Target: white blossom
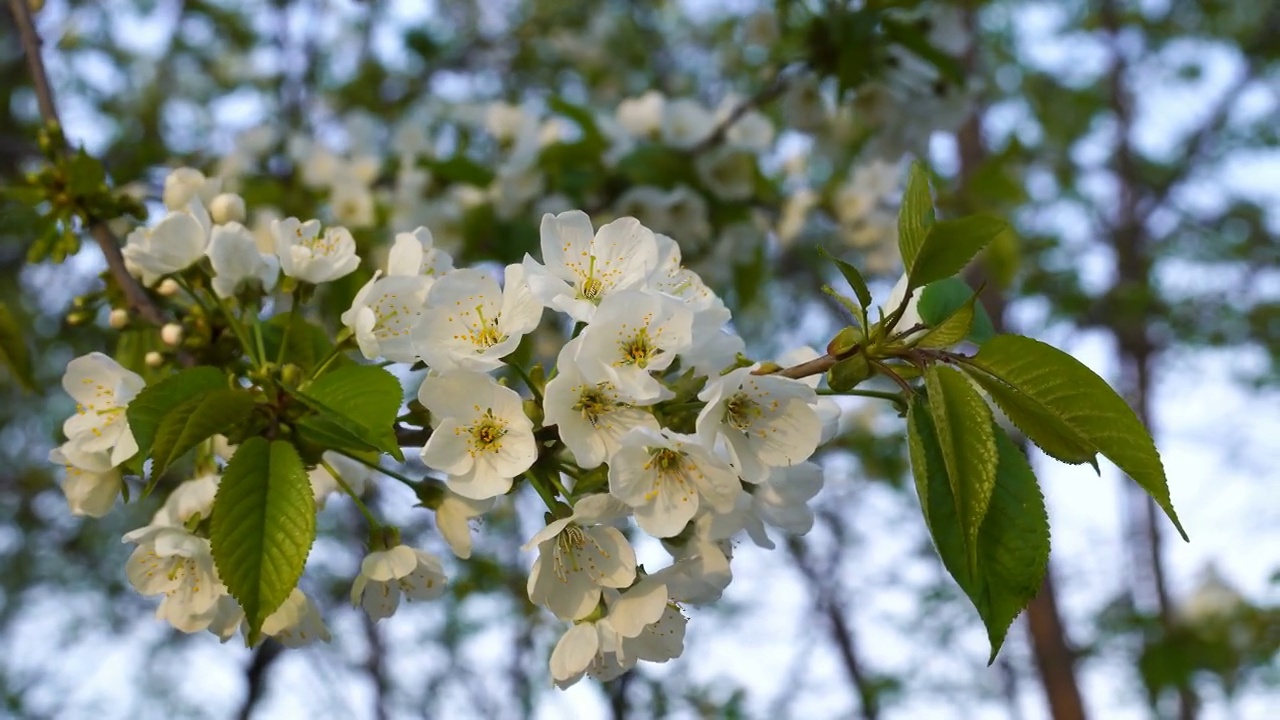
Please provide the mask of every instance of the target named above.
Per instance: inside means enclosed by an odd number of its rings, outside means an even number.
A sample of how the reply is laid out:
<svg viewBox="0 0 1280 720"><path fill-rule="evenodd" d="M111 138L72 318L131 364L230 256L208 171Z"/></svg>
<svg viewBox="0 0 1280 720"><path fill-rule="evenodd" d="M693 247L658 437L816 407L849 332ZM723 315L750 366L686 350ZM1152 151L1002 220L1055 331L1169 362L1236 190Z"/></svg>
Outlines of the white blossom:
<svg viewBox="0 0 1280 720"><path fill-rule="evenodd" d="M91 456L109 452L109 467L116 467L138 452L138 446L129 427L126 412L127 405L145 385L142 377L124 368L109 357L99 352L93 352L70 361L62 380L63 389L77 402L76 414L67 419L62 428L69 441L60 448L66 462L84 468L98 468L102 463Z"/></svg>
<svg viewBox="0 0 1280 720"><path fill-rule="evenodd" d="M398 276L380 277L382 271L377 271L357 293L350 308L340 316L341 322L351 330L363 355L368 359L384 358L396 362L414 362L417 358L414 333L421 320L430 284L421 276Z"/></svg>
<svg viewBox="0 0 1280 720"><path fill-rule="evenodd" d="M662 538L679 534L704 503L717 512L729 512L742 491L737 476L731 467L700 444L695 436L683 435L665 429L660 432L639 429L625 436L609 464L609 492L634 509L637 523L647 533Z"/></svg>
<svg viewBox="0 0 1280 720"><path fill-rule="evenodd" d="M474 371L456 371L425 378L419 390L419 401L431 412L434 429L420 455L427 466L447 474L449 487L461 496L479 500L495 497L509 491L513 478L529 468L537 456L532 423L523 411L521 397L514 391L500 385L490 376Z"/></svg>
<svg viewBox="0 0 1280 720"><path fill-rule="evenodd" d="M121 251L130 273L139 277L146 286L154 285L162 276L184 270L204 256L209 240L212 223L199 198L193 198L185 209L171 211L153 228L138 228L128 235L125 246Z"/></svg>
<svg viewBox="0 0 1280 720"><path fill-rule="evenodd" d="M641 579L622 593L608 589L604 595L607 608L606 614L597 621L581 621L573 625L557 643L551 655L550 664L553 679L557 686L563 689L577 682L587 672L602 680L612 679L636 663L637 656L628 641L648 633L650 628L661 621L668 606L668 595L666 586L651 576Z"/></svg>
<svg viewBox="0 0 1280 720"><path fill-rule="evenodd" d="M534 296L546 306L570 315L575 320L589 323L596 311L596 306L612 294L628 289L641 288L657 266L658 252L653 233L633 218L621 218L594 231L586 213L574 210L556 215L543 215L541 227L541 247L544 266L526 255L524 263L527 278Z"/></svg>
<svg viewBox="0 0 1280 720"><path fill-rule="evenodd" d="M585 379L592 383L610 383L620 392L641 404L656 400L670 393L650 373L667 369L678 355L691 347L693 313L679 301L660 293L629 290L610 294L600 305L592 321L579 337L579 346L575 359Z"/></svg>
<svg viewBox="0 0 1280 720"><path fill-rule="evenodd" d="M431 231L425 227L419 227L411 232L397 233L387 261L387 276L419 276L427 279L429 285L449 271L453 269L453 261L449 254L436 247Z"/></svg>
<svg viewBox="0 0 1280 720"><path fill-rule="evenodd" d="M618 105L615 116L617 123L635 138L651 139L661 131L663 124L665 96L657 90L650 90L637 97L623 99Z"/></svg>
<svg viewBox="0 0 1280 720"><path fill-rule="evenodd" d="M621 437L634 428L647 428L656 432L659 428L656 417L640 407L643 403L619 391L611 381L588 382L573 359L578 350L578 340L574 339L563 348L557 361L557 374L546 386L544 396L545 426L557 426L559 435L579 466L585 469L595 468L607 460L619 449Z"/></svg>
<svg viewBox="0 0 1280 720"><path fill-rule="evenodd" d="M261 629L263 634L272 637L286 647L291 648L303 647L317 641L330 642L331 636L315 603L300 589L295 587L289 596L279 608L264 620Z"/></svg>
<svg viewBox="0 0 1280 720"><path fill-rule="evenodd" d="M233 297L238 289L248 282L257 282L265 292L272 290L277 282L279 271L279 260L275 255L260 252L253 234L237 221L213 227L206 253L210 260L214 273L211 285L216 295L221 298Z"/></svg>
<svg viewBox="0 0 1280 720"><path fill-rule="evenodd" d="M165 526L180 527L193 517L209 518L220 481L220 475L211 472L180 484L172 490L162 506L153 516L151 522L151 526Z"/></svg>
<svg viewBox="0 0 1280 720"><path fill-rule="evenodd" d="M186 167L178 167L165 177L162 199L167 210L178 211L186 209L193 200L198 200L203 206L209 206L222 189L221 179L215 178L208 178L198 170Z"/></svg>
<svg viewBox="0 0 1280 720"><path fill-rule="evenodd" d="M523 548L538 547L539 555L532 568L527 587L530 600L549 609L558 617L565 620L578 620L590 614L600 601L602 589L627 587L635 580L636 564L634 551L623 534L615 527L606 524L625 516L627 508L610 495L602 493L579 498L571 516L553 521L535 535Z"/></svg>
<svg viewBox="0 0 1280 720"><path fill-rule="evenodd" d="M705 443L713 444L718 436L725 439L731 451L731 459L742 478L751 483L761 482L768 477L769 467L792 465L807 459L815 450L821 435L821 424L812 406L816 393L803 382L773 375L754 375L751 368L739 368L721 377L711 379L698 397L707 403L697 418L697 431Z"/></svg>
<svg viewBox="0 0 1280 720"><path fill-rule="evenodd" d="M164 595L155 616L170 622L175 628L188 633L206 629L211 619L209 614L218 598L226 592L218 580L208 540L194 535L179 527L161 526L146 526L124 535L124 541L138 544L126 566L128 580L143 595Z"/></svg>
<svg viewBox="0 0 1280 720"><path fill-rule="evenodd" d="M376 621L391 616L396 611L402 594L407 600L427 600L439 597L447 587L442 562L436 556L405 545L398 545L386 550L370 552L362 562L360 571L353 584L351 592L352 605L362 606L370 618Z"/></svg>
<svg viewBox="0 0 1280 720"><path fill-rule="evenodd" d="M212 221L217 224L236 223L243 223L247 216L245 201L240 195L233 193L222 193L212 198L209 203L209 211Z"/></svg>
<svg viewBox="0 0 1280 720"><path fill-rule="evenodd" d="M487 272L471 268L457 269L446 274L433 284L427 297L427 307L415 341L417 351L427 365L440 372L456 369L490 371L501 366L503 358L515 350L523 336L538 326L543 307L534 296L524 278L525 270L521 265L513 264L506 267L504 288L500 288L497 280Z"/></svg>
<svg viewBox="0 0 1280 720"><path fill-rule="evenodd" d="M335 478L329 471L328 467L332 467L340 476L343 482L358 496L364 493L372 479L373 471L367 466L342 454L332 451L326 451L321 455L323 462L308 472L309 479L315 501L318 509L325 507L328 498L332 495L339 493L345 494Z"/></svg>
<svg viewBox="0 0 1280 720"><path fill-rule="evenodd" d="M90 459L90 467L82 467L69 462L60 448L54 448L49 455L49 462L65 466L65 476L61 485L71 513L78 516L103 517L112 509L123 485L122 474L118 468L112 468L107 452L79 456Z"/></svg>
<svg viewBox="0 0 1280 720"><path fill-rule="evenodd" d="M440 503L435 509L436 525L441 535L458 558L465 559L471 557L472 543L470 521L491 510L496 502L494 498L479 500L471 499L458 494L446 488Z"/></svg>
<svg viewBox="0 0 1280 720"><path fill-rule="evenodd" d="M711 112L696 100L689 98L680 98L666 103L663 109L662 128L662 139L666 144L679 148L689 148L699 143L711 133L714 123L714 119Z"/></svg>
<svg viewBox="0 0 1280 720"><path fill-rule="evenodd" d="M315 284L336 280L354 271L360 263L360 259L356 254L356 244L349 231L341 227L328 227L321 236L319 220L310 220L304 223L293 217L272 222L272 227L276 251L284 274L299 280Z"/></svg>

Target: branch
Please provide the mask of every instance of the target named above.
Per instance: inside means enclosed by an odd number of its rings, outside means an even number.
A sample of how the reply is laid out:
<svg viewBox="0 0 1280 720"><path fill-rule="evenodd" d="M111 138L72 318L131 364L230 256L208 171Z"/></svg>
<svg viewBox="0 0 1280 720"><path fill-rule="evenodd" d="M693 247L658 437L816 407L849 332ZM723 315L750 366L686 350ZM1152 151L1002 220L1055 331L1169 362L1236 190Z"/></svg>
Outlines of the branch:
<svg viewBox="0 0 1280 720"><path fill-rule="evenodd" d="M269 668L278 659L284 647L274 640L267 638L254 652L250 663L245 670L245 674L247 686L245 698L237 715L238 720L248 720L252 715L266 688L266 678Z"/></svg>
<svg viewBox="0 0 1280 720"><path fill-rule="evenodd" d="M723 141L731 128L749 112L766 104L781 95L787 87L791 78L786 74L785 69L776 74L773 79L755 94L735 107L720 123L716 125L710 134L688 149L689 155L697 155L712 149Z"/></svg>
<svg viewBox="0 0 1280 720"><path fill-rule="evenodd" d="M880 709L877 691L856 653L852 629L845 618L845 609L841 603L833 574L819 569L810 561L803 543L797 538L789 538L786 544L789 551L812 591L815 608L827 618L830 637L839 654L841 662L860 701L860 715L865 720L878 720Z"/></svg>
<svg viewBox="0 0 1280 720"><path fill-rule="evenodd" d="M41 55L42 42L34 26L26 0L10 0L9 4L21 39L40 113L46 123L56 145L65 153L70 147L64 135ZM139 283L128 271L120 251L118 240L101 220L93 217L82 209L89 233L99 246L111 273L120 287L130 308L139 316L148 322L157 325L164 325L164 315Z"/></svg>

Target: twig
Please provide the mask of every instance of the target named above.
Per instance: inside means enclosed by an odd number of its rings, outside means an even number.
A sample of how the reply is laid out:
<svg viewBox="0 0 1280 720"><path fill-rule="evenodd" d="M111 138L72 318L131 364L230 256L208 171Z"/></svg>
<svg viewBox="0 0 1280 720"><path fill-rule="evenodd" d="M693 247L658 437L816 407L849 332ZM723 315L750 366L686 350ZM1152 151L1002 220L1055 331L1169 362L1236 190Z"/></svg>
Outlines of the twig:
<svg viewBox="0 0 1280 720"><path fill-rule="evenodd" d="M822 571L811 562L802 541L797 538L788 538L787 547L803 577L807 582L812 593L814 606L827 619L829 634L860 703L860 716L865 720L878 720L880 710L878 693L856 652L852 630L845 617L846 609L840 599L841 594L833 573Z"/></svg>
<svg viewBox="0 0 1280 720"><path fill-rule="evenodd" d="M695 155L708 151L721 143L733 126L749 112L762 106L775 99L783 93L791 80L783 69L776 74L771 81L752 96L738 105L718 124L714 128L710 134L688 149L688 154Z"/></svg>
<svg viewBox="0 0 1280 720"><path fill-rule="evenodd" d="M780 370L770 371L761 369L752 372L758 375L774 375L794 379L799 379L810 376L823 374L829 370L842 359L829 354L825 354L819 357Z"/></svg>
<svg viewBox="0 0 1280 720"><path fill-rule="evenodd" d="M246 688L246 695L236 716L241 720L248 720L252 715L266 688L266 678L268 670L282 652L283 646L268 637L254 652L250 664L245 668Z"/></svg>
<svg viewBox="0 0 1280 720"><path fill-rule="evenodd" d="M34 26L26 0L10 0L9 4L21 39L40 113L56 143L64 152L70 149L62 129L48 77L41 55L42 42ZM119 241L103 222L82 210L89 232L101 250L111 273L124 294L128 306L140 317L151 324L162 325L165 321L164 315L133 276L128 271L119 247Z"/></svg>

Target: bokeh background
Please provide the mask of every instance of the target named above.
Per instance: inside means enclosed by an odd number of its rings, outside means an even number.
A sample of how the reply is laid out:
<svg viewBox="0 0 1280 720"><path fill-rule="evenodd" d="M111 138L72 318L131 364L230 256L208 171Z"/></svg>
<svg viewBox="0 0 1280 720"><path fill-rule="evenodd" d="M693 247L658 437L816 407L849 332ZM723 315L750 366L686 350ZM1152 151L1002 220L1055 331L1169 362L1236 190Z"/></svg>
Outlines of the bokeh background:
<svg viewBox="0 0 1280 720"><path fill-rule="evenodd" d="M71 517L46 457L72 404L57 384L70 357L105 347L128 359L159 345L151 330L110 331L100 252L13 195L0 210L0 298L34 359L30 388L0 368L0 715L22 718L1054 718L1280 718L1280 440L1280 5L1270 0L991 2L568 0L276 0L254 4L214 0L31 1L67 136L104 162L112 186L156 209L167 169L190 164L245 196L258 228L280 215L321 216L350 227L371 257L398 231L424 224L461 262L513 261L535 246L541 213L583 207L599 221L631 213L680 240L687 260L726 298L753 355L768 358L802 343L822 347L844 317L818 286L836 279L815 252L819 244L866 270L881 298L897 275L896 202L909 158L929 161L943 212L996 211L1016 224L970 271L996 323L1066 348L1120 388L1154 431L1191 544L1184 544L1114 468L1065 467L1033 452L1054 528L1051 576L990 667L981 622L935 558L907 474L902 419L874 402L846 402L842 436L821 455L827 472L813 532L768 551L740 545L724 602L693 611L684 657L607 683L552 690L545 663L560 626L524 598L529 556L518 549L541 521L521 498L485 520L471 561L450 563L452 594L373 626L345 600L361 555L359 519L350 503L330 501L304 583L326 610L334 642L297 651L245 648L172 631L125 582L123 533L148 521L155 497L96 521ZM8 5L0 29L0 184L12 188L40 164L37 106ZM385 482L373 497L414 541L448 554L409 492ZM368 272L330 294L330 323ZM68 250L65 263L46 260L36 248Z"/></svg>

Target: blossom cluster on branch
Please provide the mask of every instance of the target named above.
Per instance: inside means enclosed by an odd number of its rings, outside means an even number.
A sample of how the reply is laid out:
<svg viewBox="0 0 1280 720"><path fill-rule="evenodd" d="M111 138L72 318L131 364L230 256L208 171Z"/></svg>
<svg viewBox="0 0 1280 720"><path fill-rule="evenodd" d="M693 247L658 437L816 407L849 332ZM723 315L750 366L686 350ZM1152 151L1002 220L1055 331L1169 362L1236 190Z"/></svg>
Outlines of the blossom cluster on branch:
<svg viewBox="0 0 1280 720"><path fill-rule="evenodd" d="M133 232L124 253L130 269L148 286L175 279L194 306L218 308L230 333L243 343L238 364L229 364L227 387L248 390L269 421L267 435L302 439L305 418L290 417L278 399L321 379L351 345L369 362L413 364L428 371L417 391L429 434L419 456L432 473L420 482L404 478L437 514L437 527L457 556L471 554L470 521L526 487L543 499L548 524L524 546L537 552L528 581L529 599L570 624L550 659L556 683L567 686L585 674L612 678L640 660L664 661L680 654L686 619L681 608L716 601L729 582L733 539L742 533L771 548L765 524L793 533L805 533L814 519L804 503L822 488L822 470L806 460L834 429L839 409L815 393L817 377L801 380L766 373L745 358L726 306L695 272L683 266L679 243L625 216L596 229L580 210L542 217L540 257L502 267L455 267L425 228L397 235L382 267L356 292L330 356L301 381L282 344L272 367L262 345L263 295L280 284L291 287L290 321L321 286L351 274L362 261L347 229L288 217L272 224L272 246L263 249L240 223L244 202L228 193L210 198L218 224L201 200L201 179L183 169L166 181L167 214L152 227ZM250 624L225 576L210 530L223 471L236 465L238 448L213 436L198 439L198 477L176 486L150 524L124 536L136 546L127 574L140 593L164 596L156 614L184 632L209 630L225 640ZM111 509L139 448L126 413L146 383L100 352L72 360L63 384L80 406L63 428L69 440L50 457L67 467L66 493L73 512L101 516ZM352 585L352 600L376 620L391 616L401 600L435 599L448 587L441 559L405 545L362 504L370 524L369 553ZM337 441L310 464L312 514L332 492L347 492L357 500L378 462ZM261 632L292 646L329 637L315 604L296 586L261 624ZM520 365L511 355L541 325L568 336L549 371ZM672 561L661 568L638 566L633 545L641 533L660 539ZM802 348L790 359L809 360L819 354Z"/></svg>

